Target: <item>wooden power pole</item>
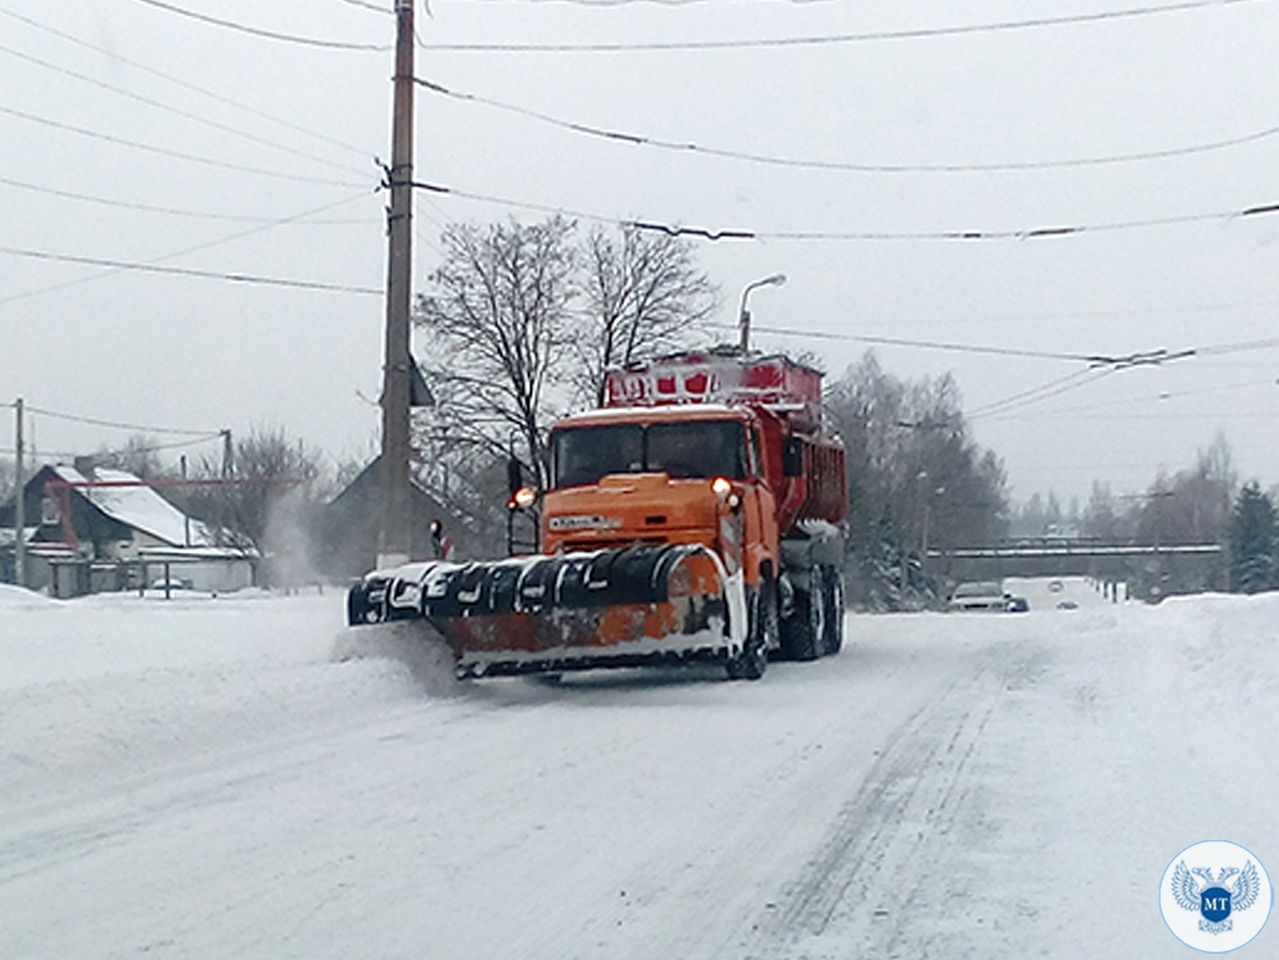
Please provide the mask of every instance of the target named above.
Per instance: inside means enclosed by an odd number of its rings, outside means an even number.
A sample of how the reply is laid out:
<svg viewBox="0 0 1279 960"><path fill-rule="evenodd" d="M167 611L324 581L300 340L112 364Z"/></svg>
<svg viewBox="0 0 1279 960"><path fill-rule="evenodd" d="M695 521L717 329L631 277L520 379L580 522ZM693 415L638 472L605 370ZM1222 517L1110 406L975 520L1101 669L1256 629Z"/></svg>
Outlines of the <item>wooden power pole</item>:
<svg viewBox="0 0 1279 960"><path fill-rule="evenodd" d="M381 519L377 565L381 569L400 565L410 560L409 505L410 425L410 387L411 236L413 161L414 0L396 0L397 28L391 163L387 173L390 196L388 215L388 263L385 344L382 398L382 442L380 464Z"/></svg>

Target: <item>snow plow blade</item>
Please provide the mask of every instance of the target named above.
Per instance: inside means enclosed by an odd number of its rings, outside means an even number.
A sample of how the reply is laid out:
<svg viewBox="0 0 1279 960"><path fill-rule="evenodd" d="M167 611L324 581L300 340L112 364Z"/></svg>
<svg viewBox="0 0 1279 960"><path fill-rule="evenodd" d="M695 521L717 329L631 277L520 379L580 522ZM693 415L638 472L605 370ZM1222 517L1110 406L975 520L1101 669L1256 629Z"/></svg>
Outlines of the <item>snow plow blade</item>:
<svg viewBox="0 0 1279 960"><path fill-rule="evenodd" d="M711 660L726 661L739 654L745 635L746 605L740 575L729 578L719 557L697 544L630 547L462 564L433 560L369 574L348 595L348 621L352 626L398 620L425 619L446 638L455 655L458 676L511 675Z"/></svg>

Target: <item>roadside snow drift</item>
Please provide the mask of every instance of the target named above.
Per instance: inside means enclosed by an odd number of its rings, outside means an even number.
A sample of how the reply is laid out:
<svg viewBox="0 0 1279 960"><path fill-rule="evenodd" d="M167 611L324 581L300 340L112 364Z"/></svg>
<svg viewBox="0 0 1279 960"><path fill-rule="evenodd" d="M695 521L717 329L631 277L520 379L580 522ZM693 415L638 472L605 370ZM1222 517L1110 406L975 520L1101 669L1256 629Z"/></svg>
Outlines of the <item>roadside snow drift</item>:
<svg viewBox="0 0 1279 960"><path fill-rule="evenodd" d="M1279 596L1170 599L1159 607L1106 604L1080 580L1064 587L1079 609L1057 610L1033 600L1030 614L849 616L849 647L838 657L809 664L775 663L759 684L725 682L716 670L626 671L569 676L561 684L506 679L426 690L405 661L403 639L379 646L343 633L342 596L273 597L266 594L171 600L104 595L61 603L0 587L0 958L573 958L1176 957L1188 955L1159 914L1159 879L1172 856L1199 840L1233 840L1279 872ZM1273 921L1240 953L1276 955ZM433 652L417 677L438 678Z"/></svg>

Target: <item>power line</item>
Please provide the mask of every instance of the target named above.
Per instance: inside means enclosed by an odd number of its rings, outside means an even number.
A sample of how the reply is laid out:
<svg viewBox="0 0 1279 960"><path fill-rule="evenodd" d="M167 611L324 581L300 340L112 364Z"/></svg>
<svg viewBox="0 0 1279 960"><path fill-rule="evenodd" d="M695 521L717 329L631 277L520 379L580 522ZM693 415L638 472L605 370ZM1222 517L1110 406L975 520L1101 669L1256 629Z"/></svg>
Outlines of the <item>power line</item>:
<svg viewBox="0 0 1279 960"><path fill-rule="evenodd" d="M1083 362L1094 368L1126 369L1142 366L1158 366L1178 360L1235 353L1279 349L1279 338L1197 346L1175 350L1159 349L1132 352L1128 354L1076 353L1035 351L1012 348L923 340L763 326L752 325L752 330L762 333L808 339L863 342L872 344L979 354ZM736 324L710 323L709 327L736 330Z"/></svg>
<svg viewBox="0 0 1279 960"><path fill-rule="evenodd" d="M751 330L758 333L817 340L830 340L943 351L997 356L1055 360L1089 363L1107 363L1114 359L1096 355L1030 350L1004 347L961 344L935 341L820 331L801 330L793 328L758 326L752 322ZM710 323L710 328L738 330L736 324Z"/></svg>
<svg viewBox="0 0 1279 960"><path fill-rule="evenodd" d="M27 62L99 87L153 107L230 134L327 166L348 172L353 172L350 167L257 135L172 106L156 100L29 55L0 44L0 51Z"/></svg>
<svg viewBox="0 0 1279 960"><path fill-rule="evenodd" d="M678 237L696 237L712 241L727 240L764 240L810 242L928 242L1034 240L1066 237L1079 234L1123 231L1213 221L1223 221L1279 213L1279 203L1258 205L1237 211L1195 214L1104 223L994 230L982 229L889 232L833 231L765 231L742 228L710 228L613 217L461 190L442 185L415 181L413 187L437 194L543 213L562 214L593 222L662 233Z"/></svg>
<svg viewBox="0 0 1279 960"><path fill-rule="evenodd" d="M225 435L223 431L213 433L187 440L160 444L150 444L143 446L134 446L106 449L105 454L122 453L150 453L190 447L205 444L215 440L222 440Z"/></svg>
<svg viewBox="0 0 1279 960"><path fill-rule="evenodd" d="M276 220L269 221L262 225L248 230L243 230L229 236L225 236L189 247L151 259L146 266L152 266L170 259L187 256L188 253L194 253L229 243L282 226L328 210L346 205L362 198L358 196L345 198L335 203L331 203ZM111 274L99 274L94 276L78 277L74 280L67 280L62 283L33 290L27 290L17 294L10 294L9 297L0 298L0 305L57 290L93 282ZM127 270L131 268L120 265L117 270ZM56 258L52 253L46 258Z"/></svg>
<svg viewBox="0 0 1279 960"><path fill-rule="evenodd" d="M1190 312L1201 314L1279 306L1279 302L1268 299L1230 302L1183 304L1172 306L1137 308L1124 308L1101 310L1071 310L1067 312L1039 313L1020 313L978 316L931 317L924 319L916 317L909 320L909 326L954 326L1041 323L1059 324L1089 318L1160 316Z"/></svg>
<svg viewBox="0 0 1279 960"><path fill-rule="evenodd" d="M150 453L192 447L222 439L223 433L219 431L192 439L160 444L149 444L145 446L102 448L95 452L94 456L127 453ZM25 451L40 458L56 457L71 458L79 456L83 451L37 449L33 447ZM0 447L0 454L11 455L16 453L16 448Z"/></svg>
<svg viewBox="0 0 1279 960"><path fill-rule="evenodd" d="M1123 355L1072 353L1044 351L1004 347L951 343L947 342L867 335L834 333L752 325L752 329L760 333L814 339L860 342L868 344L997 356L1070 361L1089 364L1090 368L1125 369L1138 366L1151 366L1195 356L1196 350L1170 351L1163 349L1136 352ZM735 324L709 324L708 326L725 329L737 329ZM1064 379L1072 379L1076 374Z"/></svg>
<svg viewBox="0 0 1279 960"><path fill-rule="evenodd" d="M1115 372L1119 367L1110 367L1099 370L1095 368L1076 372L1066 377L1060 378L980 407L966 414L970 421L992 416L1035 404L1067 392L1082 388Z"/></svg>
<svg viewBox="0 0 1279 960"><path fill-rule="evenodd" d="M691 142L674 141L607 129L561 119L539 111L469 93L454 91L430 80L416 78L418 85L437 94L464 102L476 103L513 113L581 134L632 145L789 168L884 174L929 173L1005 172L1121 164L1170 158L1214 151L1255 142L1279 135L1279 125L1236 137L1183 147L1113 155L1041 161L1013 161L982 164L900 164L866 163L776 156L731 149L706 146Z"/></svg>
<svg viewBox="0 0 1279 960"><path fill-rule="evenodd" d="M1279 348L1279 338L1268 338L1257 340L1198 348L1196 352L1200 355L1208 356Z"/></svg>
<svg viewBox="0 0 1279 960"><path fill-rule="evenodd" d="M1275 381L1272 377L1265 380L1229 384L1206 388L1173 392L1126 399L1115 399L1104 402L1067 407L1041 412L1038 417L1069 415L1078 419L1139 419L1139 417L1117 414L1115 409L1126 406L1144 405L1189 397L1200 396L1264 386L1273 389ZM1006 415L1002 411L997 415L990 417L991 421L1015 420L1024 418ZM1105 416L1092 418L1077 415L1098 410L1106 411ZM1159 418L1177 419L1188 415L1159 414ZM1231 412L1231 418L1243 416L1237 412ZM1220 414L1204 414L1204 416L1220 417ZM1271 414L1259 414L1255 416L1271 417Z"/></svg>
<svg viewBox="0 0 1279 960"><path fill-rule="evenodd" d="M273 171L163 148L95 131L31 114L8 107L0 106L0 112L46 126L153 153L222 168L280 179L333 186L358 187L366 185L349 181L341 181Z"/></svg>
<svg viewBox="0 0 1279 960"><path fill-rule="evenodd" d="M142 425L65 413L25 404L26 412L58 420L111 428L128 430L136 432L182 436L196 436L204 438L221 435L221 431L208 429L198 430Z"/></svg>
<svg viewBox="0 0 1279 960"><path fill-rule="evenodd" d="M707 0L555 0L557 2L585 7L605 8L622 6L641 3L672 7L689 6L699 3L709 2ZM819 2L819 0L788 0L795 5L812 2ZM525 2L549 2L549 0L525 0ZM356 2L356 0L346 0L346 2Z"/></svg>
<svg viewBox="0 0 1279 960"><path fill-rule="evenodd" d="M438 184L415 180L411 185L415 188L432 194L443 195L541 213L562 214L597 223L619 226L625 225L625 221L615 217L611 217L559 207L469 192Z"/></svg>
<svg viewBox="0 0 1279 960"><path fill-rule="evenodd" d="M138 2L201 22L233 30L258 37L303 45L329 49L368 52L383 52L393 49L393 45L381 44L363 44L307 37L268 30L255 27L235 21L214 17L158 0L138 0Z"/></svg>
<svg viewBox="0 0 1279 960"><path fill-rule="evenodd" d="M8 10L0 9L0 14L9 17L74 44L125 64L133 68L224 104L330 144L367 156L369 152L364 148L323 134L288 120L263 111L183 79L130 59L109 49L85 41L73 35Z"/></svg>
<svg viewBox="0 0 1279 960"><path fill-rule="evenodd" d="M378 289L239 273L220 272L94 257L80 256L4 246L0 246L0 253L28 258L118 269L210 279L217 279L233 282L376 296L382 296L384 291Z"/></svg>
<svg viewBox="0 0 1279 960"><path fill-rule="evenodd" d="M238 215L138 203L60 189L0 176L0 184L68 199L99 204L116 208L209 220L249 223L276 224L280 222L278 218ZM360 219L326 220L305 220L296 222L312 225L332 225L380 222L365 218Z"/></svg>
<svg viewBox="0 0 1279 960"><path fill-rule="evenodd" d="M494 52L549 53L561 52L606 53L656 51L694 51L800 47L939 38L1107 22L1242 3L1261 2L1265 0L1183 0L1183 2L1080 14L994 22L979 24L821 35L817 36L706 41L685 41L622 43L451 43L423 44L424 49L457 52Z"/></svg>
<svg viewBox="0 0 1279 960"><path fill-rule="evenodd" d="M639 221L623 221L624 225L665 233L674 236L694 236L711 240L732 239L807 241L851 241L874 242L927 241L992 241L1049 239L1089 233L1111 232L1204 222L1230 220L1253 216L1279 213L1279 204L1265 204L1238 211L1194 214L1103 223L995 230L985 229L891 232L801 231L760 231L740 229L719 230Z"/></svg>
<svg viewBox="0 0 1279 960"><path fill-rule="evenodd" d="M390 15L394 15L395 11L390 7L373 3L366 0L340 0L344 3L374 12Z"/></svg>

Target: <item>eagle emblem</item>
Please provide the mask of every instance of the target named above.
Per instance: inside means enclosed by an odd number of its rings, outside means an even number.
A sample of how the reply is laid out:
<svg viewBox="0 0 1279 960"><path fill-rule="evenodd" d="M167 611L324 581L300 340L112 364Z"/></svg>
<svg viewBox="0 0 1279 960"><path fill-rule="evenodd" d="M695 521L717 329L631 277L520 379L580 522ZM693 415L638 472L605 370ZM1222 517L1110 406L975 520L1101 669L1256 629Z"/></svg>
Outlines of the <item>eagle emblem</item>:
<svg viewBox="0 0 1279 960"><path fill-rule="evenodd" d="M1233 929L1232 913L1248 910L1257 901L1261 884L1256 866L1250 859L1242 870L1235 867L1226 867L1219 870L1215 877L1211 868L1197 867L1187 868L1184 859L1176 867L1171 882L1172 893L1177 905L1186 910L1197 912L1201 915L1198 929L1215 935Z"/></svg>

